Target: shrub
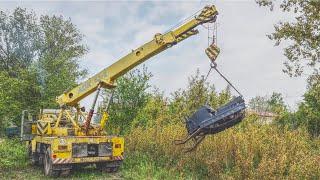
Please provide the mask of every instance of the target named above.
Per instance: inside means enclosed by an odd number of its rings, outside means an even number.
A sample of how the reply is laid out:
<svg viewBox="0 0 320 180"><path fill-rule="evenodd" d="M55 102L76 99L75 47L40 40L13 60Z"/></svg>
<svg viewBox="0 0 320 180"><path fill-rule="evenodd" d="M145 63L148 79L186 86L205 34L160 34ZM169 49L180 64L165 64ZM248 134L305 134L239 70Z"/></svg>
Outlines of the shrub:
<svg viewBox="0 0 320 180"><path fill-rule="evenodd" d="M25 146L17 139L0 139L0 169L4 169L17 168L26 167L26 166L28 162L27 155L27 151Z"/></svg>
<svg viewBox="0 0 320 180"><path fill-rule="evenodd" d="M216 92L213 86L210 86L203 81L203 77L198 74L190 78L188 88L173 93L173 98L170 100L158 95L149 98L145 106L139 110L133 121L134 122L130 131L126 136L126 149L128 154L140 154L148 157L150 161L155 162L162 167L174 169L177 173L182 174L189 172L200 179L285 179L320 179L320 173L319 163L320 155L320 141L309 136L307 128L299 127L293 130L286 125L280 126L273 124L269 124L261 123L260 119L256 116L247 116L239 125L217 134L208 136L206 138L196 151L189 153L183 153L183 146L174 146L173 141L177 139L182 139L186 134L185 125L183 121L184 117L189 115L203 104L208 103L214 108L216 108L228 101L232 97L228 88L220 93Z"/></svg>
<svg viewBox="0 0 320 180"><path fill-rule="evenodd" d="M300 129L291 131L287 128L281 129L274 125L258 124L257 117L251 116L246 118L242 124L218 134L212 136L208 136L196 151L187 154L183 153L182 147L173 145L173 140L182 138L185 133L184 123L168 123L164 125L158 123L154 126L146 128L138 127L132 130L130 134L126 137L127 141L126 147L129 154L134 153L146 154L150 157L151 161L165 161L164 166L172 168L176 171L182 173L189 170L199 177L203 177L209 179L213 177L224 179L227 178L272 179L286 178L293 179L316 179L320 178L320 170L318 166L320 155L319 150L320 146L319 141L312 140L306 130ZM163 121L162 116L155 119L159 122Z"/></svg>

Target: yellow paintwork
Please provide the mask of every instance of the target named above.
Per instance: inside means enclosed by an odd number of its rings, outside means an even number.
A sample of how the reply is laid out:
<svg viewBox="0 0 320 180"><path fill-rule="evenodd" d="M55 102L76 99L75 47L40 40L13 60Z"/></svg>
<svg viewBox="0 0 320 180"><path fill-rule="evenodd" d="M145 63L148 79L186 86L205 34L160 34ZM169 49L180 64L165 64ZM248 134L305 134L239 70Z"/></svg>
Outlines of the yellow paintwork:
<svg viewBox="0 0 320 180"><path fill-rule="evenodd" d="M55 155L57 159L58 158L64 159L71 158L73 163L95 162L100 161L108 161L113 159L111 158L117 156L123 156L124 150L124 139L123 137L111 136L77 136L75 137L71 136L61 137L59 138L53 137L35 136L33 140L31 141L32 147L32 151L35 152L36 150L36 143L42 143L48 145L50 145L52 153L52 155ZM113 150L112 157L91 157L75 158L72 157L72 143L82 143L97 144L102 143L104 142L112 142L113 144ZM59 150L58 145L67 146L67 150ZM117 144L121 144L121 148L115 148L116 143Z"/></svg>
<svg viewBox="0 0 320 180"><path fill-rule="evenodd" d="M37 123L37 135L51 135L52 133L51 125L50 124L50 120L49 122L46 118L45 120L41 119L42 120L38 120Z"/></svg>
<svg viewBox="0 0 320 180"><path fill-rule="evenodd" d="M57 128L53 128L53 130L52 131L54 135L59 136L68 136L68 128L63 127L59 127ZM71 129L74 131L75 131L75 129Z"/></svg>
<svg viewBox="0 0 320 180"><path fill-rule="evenodd" d="M113 64L87 80L71 90L57 97L57 102L62 106L66 105L77 107L80 100L81 100L96 90L100 83L104 88L111 88L115 86L114 81L119 77L138 65L148 59L171 47L176 44L189 37L198 33L198 32L195 28L199 25L210 21L211 22L215 21L216 16L218 13L214 5L210 6L207 6L202 10L200 14L178 27L164 34L157 33L151 41L145 44L134 50Z"/></svg>
<svg viewBox="0 0 320 180"><path fill-rule="evenodd" d="M100 127L103 131L105 127L106 126L106 122L107 122L109 116L107 112L105 110L102 115L102 117L100 121Z"/></svg>
<svg viewBox="0 0 320 180"><path fill-rule="evenodd" d="M32 124L31 129L32 127L31 131L32 129L31 133L33 134L37 134L37 125L36 124Z"/></svg>

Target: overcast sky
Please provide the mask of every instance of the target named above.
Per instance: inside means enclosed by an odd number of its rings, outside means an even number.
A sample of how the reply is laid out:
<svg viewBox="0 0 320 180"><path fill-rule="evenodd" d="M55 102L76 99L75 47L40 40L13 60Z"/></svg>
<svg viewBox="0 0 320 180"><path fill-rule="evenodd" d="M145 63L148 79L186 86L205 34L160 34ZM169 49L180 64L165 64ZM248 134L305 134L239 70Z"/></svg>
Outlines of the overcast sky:
<svg viewBox="0 0 320 180"><path fill-rule="evenodd" d="M222 49L217 61L220 69L234 84L240 90L247 100L255 96L271 95L273 91L283 93L286 102L292 107L302 99L302 95L305 90L305 78L290 78L282 72L283 64L285 57L281 48L273 46L273 42L266 38L266 34L273 32L273 25L281 20L291 19L290 15L284 14L276 9L273 13L266 8L261 8L253 1L237 1L203 1L129 2L23 2L0 2L0 9L9 12L18 6L33 10L38 14L51 14L62 15L67 18L71 17L72 21L85 36L84 42L90 48L89 53L81 59L81 65L89 70L90 76L96 73L146 42L152 39L155 33L164 32L184 19L208 4L215 4L219 12L218 21L218 46ZM200 34L190 38L144 63L153 75L151 83L168 95L177 89L186 87L189 76L195 73L198 68L202 74L206 74L209 68L209 60L203 52L207 46L207 30L199 26ZM208 81L215 84L217 90L225 89L226 83L214 72ZM84 103L89 104L90 97Z"/></svg>

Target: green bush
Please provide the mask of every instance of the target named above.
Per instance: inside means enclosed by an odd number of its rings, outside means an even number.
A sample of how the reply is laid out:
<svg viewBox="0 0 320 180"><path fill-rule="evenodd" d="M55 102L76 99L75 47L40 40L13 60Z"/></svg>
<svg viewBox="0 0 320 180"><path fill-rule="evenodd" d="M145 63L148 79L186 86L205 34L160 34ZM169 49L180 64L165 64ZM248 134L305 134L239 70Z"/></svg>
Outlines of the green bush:
<svg viewBox="0 0 320 180"><path fill-rule="evenodd" d="M206 138L196 151L187 154L183 153L183 146L174 146L173 141L177 139L182 139L186 134L185 124L182 121L185 116L189 115L196 109L208 100L210 105L215 108L226 102L231 98L230 91L226 90L220 93L215 92L214 88L208 86L202 81L200 76L196 75L190 79L188 88L185 90L181 90L173 94L173 98L169 100L163 96L155 95L149 98L144 108L140 109L137 115L134 119L130 133L126 135L126 154L134 154L143 155L144 158L135 158L143 161L143 166L154 167L160 167L163 169L169 169L179 175L180 178L207 179L320 179L320 173L319 163L320 155L320 140L311 136L308 131L304 126L299 126L293 129L285 123L280 127L277 123L271 124L261 123L261 119L257 116L253 115L248 115L239 125L217 134L205 137ZM158 172L151 169L144 170L148 175L146 178L154 177ZM278 115L285 116L286 112L282 106L274 106L274 111L281 110ZM278 105L277 101L270 101L273 105ZM135 173L143 173L144 171L140 171L136 170ZM275 100L280 99L275 96ZM147 156L147 160L142 160Z"/></svg>
<svg viewBox="0 0 320 180"><path fill-rule="evenodd" d="M134 128L126 138L127 153L134 153L145 154L149 156L149 162L166 162L161 165L180 174L187 171L192 172L197 178L201 177L207 179L214 176L218 179L234 178L249 179L281 179L285 178L292 179L320 179L320 170L318 166L318 161L320 157L319 149L320 145L319 140L311 138L306 130L301 129L291 130L287 128L281 129L274 125L260 124L254 116L250 116L241 124L228 130L212 136L208 136L195 152L185 154L182 151L182 147L173 145L173 140L183 138L185 131L183 124L166 124L161 126L157 125L153 127L143 128Z"/></svg>
<svg viewBox="0 0 320 180"><path fill-rule="evenodd" d="M0 169L20 168L25 167L27 166L28 162L26 146L21 142L17 139L0 139Z"/></svg>

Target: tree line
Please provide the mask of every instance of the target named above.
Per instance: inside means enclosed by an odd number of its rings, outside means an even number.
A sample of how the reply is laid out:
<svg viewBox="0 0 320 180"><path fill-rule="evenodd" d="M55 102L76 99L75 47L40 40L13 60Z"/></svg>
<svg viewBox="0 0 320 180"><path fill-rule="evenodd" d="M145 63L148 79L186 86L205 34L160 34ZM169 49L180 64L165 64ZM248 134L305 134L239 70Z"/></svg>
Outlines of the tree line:
<svg viewBox="0 0 320 180"><path fill-rule="evenodd" d="M84 77L87 73L86 69L81 68L79 64L79 59L89 50L82 42L83 36L71 20L60 16L52 15L54 16L44 15L38 16L32 11L27 11L26 9L18 7L11 14L0 10L0 125L1 129L13 123L19 124L21 113L23 109L38 111L41 107L50 108L57 108L55 101L55 97L63 92L67 89L76 85L78 80Z"/></svg>

